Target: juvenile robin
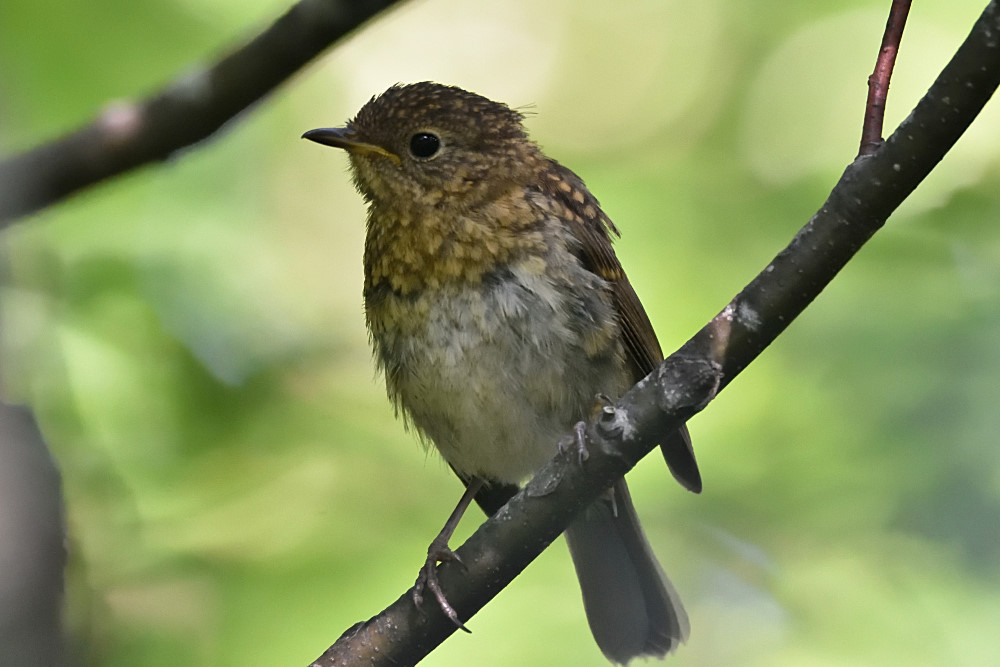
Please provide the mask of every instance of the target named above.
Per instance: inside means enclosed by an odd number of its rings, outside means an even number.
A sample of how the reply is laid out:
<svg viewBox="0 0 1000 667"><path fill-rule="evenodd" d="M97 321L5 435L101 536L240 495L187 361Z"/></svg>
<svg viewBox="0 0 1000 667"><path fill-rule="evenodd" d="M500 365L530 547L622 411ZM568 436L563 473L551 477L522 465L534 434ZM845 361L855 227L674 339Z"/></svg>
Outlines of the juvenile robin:
<svg viewBox="0 0 1000 667"><path fill-rule="evenodd" d="M531 474L555 454L561 438L592 413L597 395L619 396L663 359L651 325L612 248L611 237L619 232L577 175L548 157L527 136L519 111L458 88L428 82L394 86L369 101L345 127L310 130L303 138L348 151L355 184L369 205L363 267L365 312L377 364L384 375L390 401L423 438L433 444L466 485L466 493L440 535L432 543L416 589L419 600L425 585L457 624L459 619L437 586L436 563L452 557L447 541L473 497L489 515L497 510ZM620 478L604 498L583 509L565 533L580 583L589 625L602 652L613 662L624 663L637 656L665 656L688 638L687 613L654 556L639 523L625 480ZM686 427L666 438L660 448L673 475L688 490L700 492L701 481Z"/></svg>

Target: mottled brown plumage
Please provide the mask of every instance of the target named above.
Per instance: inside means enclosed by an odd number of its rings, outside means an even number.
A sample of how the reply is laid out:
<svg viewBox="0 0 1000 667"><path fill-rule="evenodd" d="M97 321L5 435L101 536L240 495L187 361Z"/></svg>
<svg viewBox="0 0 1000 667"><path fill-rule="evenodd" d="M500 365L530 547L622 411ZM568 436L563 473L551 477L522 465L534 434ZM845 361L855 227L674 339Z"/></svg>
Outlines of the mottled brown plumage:
<svg viewBox="0 0 1000 667"><path fill-rule="evenodd" d="M547 156L526 135L519 112L470 92L431 83L394 86L365 105L345 128L313 130L304 137L348 151L356 185L369 205L364 261L366 315L377 363L384 372L389 398L410 424L437 449L470 489L486 512L494 512L526 478L554 454L559 439L592 410L596 394L618 396L663 359L653 329L612 248L611 237L619 233L579 177ZM601 650L613 661L625 662L639 655L664 655L687 638L687 619L676 593L662 573L643 534L623 478L609 490L609 498L583 509L566 534L581 584L588 621ZM666 440L662 448L673 475L687 488L699 492L701 482L685 428ZM433 542L417 588L429 586L446 612L455 614L436 587L435 561L451 556L446 544L457 518Z"/></svg>

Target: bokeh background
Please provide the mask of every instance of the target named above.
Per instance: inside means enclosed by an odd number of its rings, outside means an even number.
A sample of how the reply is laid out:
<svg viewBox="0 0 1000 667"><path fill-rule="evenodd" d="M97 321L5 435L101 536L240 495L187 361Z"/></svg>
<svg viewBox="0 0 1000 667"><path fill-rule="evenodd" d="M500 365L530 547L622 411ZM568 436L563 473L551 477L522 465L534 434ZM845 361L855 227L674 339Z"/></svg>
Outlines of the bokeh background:
<svg viewBox="0 0 1000 667"><path fill-rule="evenodd" d="M426 548L461 492L450 472L395 421L370 361L360 297L364 210L349 181L345 155L298 139L303 130L340 123L390 83L430 79L460 85L531 112L527 125L547 152L580 173L624 233L617 250L668 352L684 342L768 262L815 210L857 149L865 94L890 2L655 0L608 3L597 0L471 2L429 0L410 3L373 21L202 146L79 195L4 232L3 353L6 398L31 404L62 471L71 551L66 618L80 662L103 666L306 665L351 624L373 615L411 585ZM1000 108L994 102L929 179L803 316L690 426L706 483L701 497L683 493L654 455L629 477L654 548L686 601L692 624L691 640L671 661L677 665L991 665L1000 663L1000 409ZM115 99L141 96L249 36L286 8L285 0L38 0L0 3L0 153L22 150L78 126ZM426 660L427 665L604 665L588 632L566 548L558 542L470 623L473 635L456 635ZM905 116L978 17L984 0L915 3L890 93L887 131Z"/></svg>

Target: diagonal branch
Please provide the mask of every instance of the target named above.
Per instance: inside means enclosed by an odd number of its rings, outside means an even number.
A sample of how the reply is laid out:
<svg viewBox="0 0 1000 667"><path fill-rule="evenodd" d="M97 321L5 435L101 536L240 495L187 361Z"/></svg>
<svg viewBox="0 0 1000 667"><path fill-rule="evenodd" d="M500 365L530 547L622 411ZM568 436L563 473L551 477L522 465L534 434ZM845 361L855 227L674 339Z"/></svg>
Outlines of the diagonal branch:
<svg viewBox="0 0 1000 667"><path fill-rule="evenodd" d="M468 567L467 571L447 562L438 570L443 590L461 617L467 620L488 602L565 529L578 508L586 506L659 443L659 438L700 410L766 348L819 293L943 157L980 112L1000 83L1000 8L991 1L968 37L908 118L882 146L850 164L822 207L788 245L724 310L675 353L588 428L592 453L584 467L573 457L558 456L541 469L530 483L456 551ZM440 611L429 607L425 616L415 609L409 591L373 619L353 626L314 663L313 667L354 664L385 665L415 664L457 629Z"/></svg>
<svg viewBox="0 0 1000 667"><path fill-rule="evenodd" d="M61 138L0 162L0 226L57 202L82 189L145 164L166 159L178 151L208 137L248 107L264 97L322 51L398 0L301 0L263 32L207 68L199 68L175 80L149 98L138 102L123 101L107 107L92 123Z"/></svg>

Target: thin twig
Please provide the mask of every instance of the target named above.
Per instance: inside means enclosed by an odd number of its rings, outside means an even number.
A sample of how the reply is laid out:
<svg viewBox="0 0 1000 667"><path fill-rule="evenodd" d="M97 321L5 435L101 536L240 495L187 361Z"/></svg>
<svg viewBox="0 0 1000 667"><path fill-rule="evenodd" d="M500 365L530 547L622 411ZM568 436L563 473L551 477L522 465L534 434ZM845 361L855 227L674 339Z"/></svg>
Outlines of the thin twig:
<svg viewBox="0 0 1000 667"><path fill-rule="evenodd" d="M891 77L911 3L910 0L893 0L887 21L880 50L873 73L868 79L868 91L859 155L867 155L873 153L881 144L887 95Z"/></svg>

